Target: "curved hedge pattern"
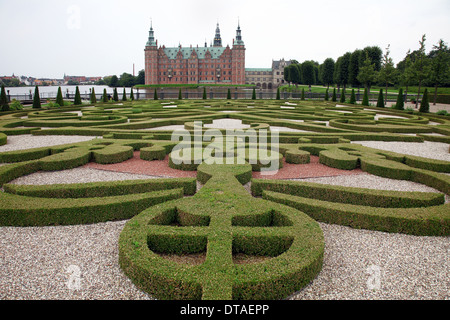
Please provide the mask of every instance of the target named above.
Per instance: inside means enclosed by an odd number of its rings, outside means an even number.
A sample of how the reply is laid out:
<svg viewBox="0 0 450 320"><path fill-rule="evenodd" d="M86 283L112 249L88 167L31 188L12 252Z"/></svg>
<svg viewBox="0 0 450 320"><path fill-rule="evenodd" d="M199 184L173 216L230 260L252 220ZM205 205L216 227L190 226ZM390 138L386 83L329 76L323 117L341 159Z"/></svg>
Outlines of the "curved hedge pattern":
<svg viewBox="0 0 450 320"><path fill-rule="evenodd" d="M98 138L87 142L17 151L0 152L0 186L0 226L39 226L81 224L129 219L119 239L120 265L137 286L160 299L278 299L286 297L308 284L321 270L324 248L322 231L314 220L374 230L433 236L450 236L450 209L443 196L450 194L450 162L418 157L364 147L350 142L357 141L450 142L450 121L447 117L351 105L337 106L331 102L279 101L240 100L226 103L213 101L140 101L46 110L11 112L0 116L0 145L8 143L7 136L24 134L41 135L84 135ZM344 170L359 168L374 175L417 182L438 189L441 193L396 192L331 186L303 182L252 179L252 171L263 170L261 163L247 164L252 159L246 154L246 164L221 165L195 164L175 164L176 155L171 131L159 127L181 125L190 135L215 136L212 131L195 123L200 120L205 124L223 118L240 120L255 130L269 130L271 126L288 127L279 133L279 146L272 154L272 160L294 164L309 164L311 155L318 156L320 164ZM43 186L23 186L8 183L19 177L36 172L62 170L78 167L92 161L103 164L120 163L132 157L135 151L140 151L140 158L147 161L169 159L169 166L182 170L197 170L197 179L163 179ZM198 265L181 264L168 259L168 255L201 254L205 259ZM240 254L264 257L259 263L236 264L232 257ZM253 197L241 186L251 182ZM225 145L223 160L232 155ZM205 185L197 192L197 181ZM202 142L202 152L210 143ZM227 133L224 128L213 132ZM272 137L268 134L269 149ZM189 147L193 140L184 142ZM251 141L244 141L247 148Z"/></svg>
<svg viewBox="0 0 450 320"><path fill-rule="evenodd" d="M129 221L121 234L119 242L119 260L122 268L138 287L160 299L280 299L300 289L313 279L321 269L324 245L322 232L317 223L302 213L291 208L251 197L231 173L227 165L209 165L201 164L198 172L205 170L211 177L203 188L193 197L171 202L148 209ZM162 257L157 253L174 254L206 252L206 261L198 266L188 266L170 261ZM244 265L233 264L232 254L240 252L252 255L268 256L273 258L263 263ZM251 172L250 165L232 166L239 171ZM214 206L219 201L222 206ZM172 225L176 221L178 226Z"/></svg>

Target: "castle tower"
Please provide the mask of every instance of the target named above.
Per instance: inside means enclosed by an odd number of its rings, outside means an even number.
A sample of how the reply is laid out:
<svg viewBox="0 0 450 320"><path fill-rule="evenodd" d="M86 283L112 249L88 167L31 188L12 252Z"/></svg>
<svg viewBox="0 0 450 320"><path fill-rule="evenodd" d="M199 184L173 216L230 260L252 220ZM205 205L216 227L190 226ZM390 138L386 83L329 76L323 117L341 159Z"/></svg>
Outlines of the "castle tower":
<svg viewBox="0 0 450 320"><path fill-rule="evenodd" d="M155 41L154 32L152 26L152 22L151 24L148 40L146 44L145 51L145 84L158 84L158 54L157 41Z"/></svg>
<svg viewBox="0 0 450 320"><path fill-rule="evenodd" d="M243 43L241 32L240 23L238 23L238 27L236 31L236 38L233 43L232 56L232 84L245 84L246 79L245 76L245 50L246 52L244 41Z"/></svg>
<svg viewBox="0 0 450 320"><path fill-rule="evenodd" d="M217 23L216 33L215 36L214 41L214 45L212 46L217 47L222 47L222 41L220 33L219 23Z"/></svg>

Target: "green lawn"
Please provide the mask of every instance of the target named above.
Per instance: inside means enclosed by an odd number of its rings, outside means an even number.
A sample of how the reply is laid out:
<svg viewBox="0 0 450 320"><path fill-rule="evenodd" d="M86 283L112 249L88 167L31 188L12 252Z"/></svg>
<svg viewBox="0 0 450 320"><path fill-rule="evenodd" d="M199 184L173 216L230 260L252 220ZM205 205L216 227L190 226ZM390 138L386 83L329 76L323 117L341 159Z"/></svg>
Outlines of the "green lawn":
<svg viewBox="0 0 450 320"><path fill-rule="evenodd" d="M299 86L292 85L290 86L287 85L280 87L280 91L295 92L300 92L305 88L305 93L309 91L309 86L305 85L297 85ZM311 86L311 92L316 93L326 93L327 87L321 86ZM417 94L418 90L418 86L409 86L408 89L408 94ZM450 88L446 87L444 88L438 88L438 94L450 94ZM372 85L371 90L372 93L378 93L380 89L385 90L385 87L373 86ZM393 94L397 94L400 87L398 88L388 87L388 93ZM429 94L434 94L435 88L433 87L427 87ZM349 94L351 93L352 87L346 87L346 93ZM330 95L333 91L334 87L330 86L330 91L329 89ZM421 87L421 93L423 94L425 87ZM363 86L359 89L363 92ZM402 87L404 92L406 87ZM354 89L357 91L357 88Z"/></svg>

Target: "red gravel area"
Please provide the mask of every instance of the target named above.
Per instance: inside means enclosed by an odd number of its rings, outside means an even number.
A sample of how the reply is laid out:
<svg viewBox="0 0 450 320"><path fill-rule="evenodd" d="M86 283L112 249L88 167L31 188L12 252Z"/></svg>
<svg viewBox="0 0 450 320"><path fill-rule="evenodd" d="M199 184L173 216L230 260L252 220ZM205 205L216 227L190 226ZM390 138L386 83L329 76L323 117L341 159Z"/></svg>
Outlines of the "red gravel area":
<svg viewBox="0 0 450 320"><path fill-rule="evenodd" d="M83 167L110 171L149 175L154 176L179 178L177 177L197 177L196 171L185 171L173 169L168 166L168 155L165 160L157 161L146 161L140 159L140 152L136 151L132 159L116 164L103 165L91 162ZM275 172L266 172L266 175L262 175L261 172L253 172L253 178L268 179L297 179L319 177L349 175L361 174L365 173L361 169L349 170L342 170L328 167L319 163L319 157L311 156L311 163L298 165L296 164L287 164L283 158L283 168Z"/></svg>
<svg viewBox="0 0 450 320"><path fill-rule="evenodd" d="M253 178L262 179L299 179L321 177L340 176L344 175L348 175L365 174L361 169L349 170L344 170L332 168L319 163L319 157L315 156L310 156L310 164L292 164L286 163L283 157L283 168L282 168L276 172L265 172L264 176L261 172L253 172Z"/></svg>
<svg viewBox="0 0 450 320"><path fill-rule="evenodd" d="M148 161L140 159L140 152L134 152L134 157L128 160L121 163L104 165L91 162L84 166L86 168L91 168L103 170L128 173L149 175L153 176L168 177L178 178L185 177L196 177L197 173L194 171L185 171L173 169L169 167L169 156L166 156L165 160Z"/></svg>

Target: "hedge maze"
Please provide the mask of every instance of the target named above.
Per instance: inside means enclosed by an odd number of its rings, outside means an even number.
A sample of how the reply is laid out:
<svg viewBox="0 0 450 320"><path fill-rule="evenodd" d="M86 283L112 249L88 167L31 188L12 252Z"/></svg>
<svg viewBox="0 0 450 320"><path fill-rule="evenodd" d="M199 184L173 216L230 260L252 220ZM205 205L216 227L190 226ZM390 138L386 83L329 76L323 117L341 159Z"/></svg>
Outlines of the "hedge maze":
<svg viewBox="0 0 450 320"><path fill-rule="evenodd" d="M370 148L351 143L355 141L450 142L450 121L446 116L319 102L298 101L222 100L197 101L137 101L118 104L107 103L84 107L3 113L0 118L0 146L8 143L8 137L15 135L69 135L92 136L92 141L16 151L0 152L0 226L18 227L87 224L129 219L119 238L119 263L124 272L138 287L159 299L283 299L306 286L321 270L324 251L324 238L317 221L365 229L425 236L450 236L450 207L445 201L445 195L450 195L450 162L425 158ZM252 178L252 172L267 169L267 161L254 161L250 152L245 152L241 163L228 164L227 160L236 160L236 146L217 140L217 132L225 134L225 129L209 130L206 125L220 119L237 119L257 133L256 140L246 139L244 133L238 132L246 149L261 145L261 129L269 129L266 144L272 150L263 160L299 165L310 163L312 156L318 157L321 165L344 170L360 169L365 172L386 178L413 181L436 189L441 193L388 191L326 185L301 181ZM17 178L40 171L58 171L79 167L91 162L102 164L121 163L133 157L136 151L144 161L167 160L170 168L197 172L197 178L172 178L37 186L10 184ZM200 158L191 150L199 134L203 139L199 147L203 156L212 142L218 143L209 156L223 159L223 164L209 163L205 157ZM190 137L182 142L183 152L175 152L180 141L172 141L172 126L181 126ZM173 258L193 255L199 262L193 263ZM193 164L180 163L180 157L193 155ZM270 131L271 127L287 127L276 136ZM244 187L251 182L251 193Z"/></svg>

